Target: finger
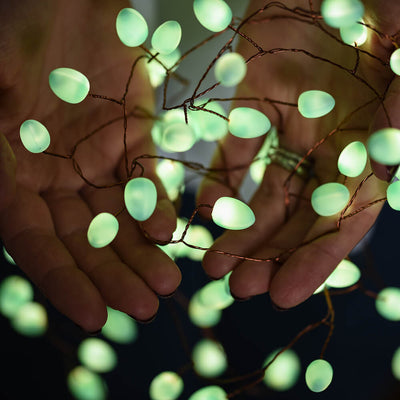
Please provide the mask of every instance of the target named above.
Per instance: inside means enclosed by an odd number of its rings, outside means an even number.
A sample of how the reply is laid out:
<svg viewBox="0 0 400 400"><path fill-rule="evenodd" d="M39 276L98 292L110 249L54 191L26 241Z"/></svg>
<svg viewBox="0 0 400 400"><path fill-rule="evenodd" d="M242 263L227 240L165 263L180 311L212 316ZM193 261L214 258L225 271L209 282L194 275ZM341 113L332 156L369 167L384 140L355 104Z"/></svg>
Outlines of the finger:
<svg viewBox="0 0 400 400"><path fill-rule="evenodd" d="M382 207L383 201L371 206L342 221L339 232L327 233L335 230L338 216L328 217L319 217L305 238L306 245L302 246L289 258L272 279L270 287L271 300L281 308L290 308L306 300L327 278L330 274L369 230L375 221ZM366 206L374 200L382 197L386 185L372 177L360 192L355 204L347 211L350 213Z"/></svg>
<svg viewBox="0 0 400 400"><path fill-rule="evenodd" d="M12 150L7 140L4 135L0 133L0 183L1 187L0 194L0 210L4 209L12 200L15 193L16 181L15 182L16 164L16 159Z"/></svg>
<svg viewBox="0 0 400 400"><path fill-rule="evenodd" d="M54 222L57 234L71 253L80 269L87 274L98 289L108 306L126 313L140 320L147 320L156 314L158 307L158 300L153 292L138 275L122 262L110 246L102 248L93 248L89 243L87 237L87 231L93 215L89 207L76 192L59 190L48 192L43 195L50 209Z"/></svg>
<svg viewBox="0 0 400 400"><path fill-rule="evenodd" d="M95 332L104 325L107 317L106 306L98 290L88 277L77 266L73 258L62 242L56 236L51 215L47 206L43 199L36 194L18 185L13 202L0 214L0 232L5 245L17 264L29 277L32 281L44 294L56 308L88 332Z"/></svg>
<svg viewBox="0 0 400 400"><path fill-rule="evenodd" d="M119 231L117 236L112 243L112 247L116 252L122 261L126 264L143 279L150 288L160 295L168 295L175 291L181 280L181 274L179 269L171 259L160 249L144 237L135 220L125 211L118 216L119 224ZM123 190L119 187L115 187L106 191L99 191L92 188L88 188L83 191L82 195L89 205L94 214L104 211L114 213L118 210L120 210L123 203Z"/></svg>

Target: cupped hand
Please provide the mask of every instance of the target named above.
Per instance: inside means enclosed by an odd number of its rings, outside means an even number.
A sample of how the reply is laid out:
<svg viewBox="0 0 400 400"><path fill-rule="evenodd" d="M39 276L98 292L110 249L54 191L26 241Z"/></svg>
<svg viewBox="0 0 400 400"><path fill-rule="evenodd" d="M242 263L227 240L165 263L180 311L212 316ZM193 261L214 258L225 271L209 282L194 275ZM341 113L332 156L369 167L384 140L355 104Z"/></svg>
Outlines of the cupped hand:
<svg viewBox="0 0 400 400"><path fill-rule="evenodd" d="M155 173L153 162L140 162L144 167L144 175L155 182L158 193L157 207L152 217L139 226L123 208L123 183L127 181L130 164L136 156L155 153L150 137L151 120L142 116L153 111L153 95L141 59L135 68L126 98L127 130L125 153L123 107L115 102L89 96L81 104L67 104L56 97L49 88L48 77L52 70L59 67L73 68L85 74L91 83L90 93L119 100L123 97L134 60L144 53L138 49L127 48L118 39L115 28L115 19L120 9L129 6L129 2L112 0L71 2L64 0L38 2L26 0L13 5L2 1L0 16L2 20L0 67L0 127L14 152L17 166L15 182L13 178L14 160L5 140L1 139L1 155L7 154L8 160L2 157L1 187L9 188L1 194L0 235L7 249L19 266L59 310L87 331L96 331L106 322L106 306L116 308L140 320L148 320L154 316L158 308L158 295L170 295L180 283L180 271L168 256L145 238L143 231L160 240L169 240L175 228L176 218L174 209ZM69 156L78 142L74 155L78 168L74 168L72 160L46 154L31 154L24 148L19 137L19 126L26 119L36 119L47 127L52 138L48 153ZM92 218L100 212L118 213L119 231L115 240L108 246L98 249L91 247L87 239L87 230ZM131 177L139 176L140 170L138 166ZM90 138L80 141L92 132Z"/></svg>
<svg viewBox="0 0 400 400"><path fill-rule="evenodd" d="M339 32L330 28L319 19L313 20L311 10L318 12L321 2L303 1L278 2L254 17L259 23L248 23L241 30L257 44L258 48L243 38L237 50L247 59L260 52L248 65L248 72L244 81L239 85L234 106L254 107L265 113L279 131L279 146L305 157L313 163L314 176L306 180L276 164L268 165L262 181L249 203L256 216L255 224L244 231L228 231L218 238L204 259L203 264L206 272L213 278L220 278L231 270L230 285L232 294L239 299L269 292L272 300L279 308L290 308L306 300L326 279L333 270L371 228L382 207L387 183L370 174L372 170L369 161L361 176L346 179L338 172L337 161L339 154L346 145L354 141L366 142L371 131L390 125L400 125L399 117L394 112L399 101L395 94L399 83L393 76L388 65L389 57L394 48L391 41L368 30L368 42L360 48L366 52L357 52L353 47L344 45L331 36L339 37ZM213 204L219 196L235 196L248 170L234 167L251 163L265 138L243 139L228 135L213 160L213 167L232 169L218 180L205 178L200 188L197 202ZM358 193L342 216L319 217L312 208L310 200L313 189L326 182L345 183L351 195ZM299 95L307 90L322 90L332 95L337 102L333 111L321 118L307 119L300 114L296 106ZM376 1L366 5L365 22L389 34L397 32L395 21L383 20L382 15L395 15L398 5L385 2L386 12ZM252 1L247 15L266 6L267 1ZM388 87L385 103L386 112L382 105L382 98ZM243 101L249 97L261 100ZM383 165L374 168L387 171Z"/></svg>

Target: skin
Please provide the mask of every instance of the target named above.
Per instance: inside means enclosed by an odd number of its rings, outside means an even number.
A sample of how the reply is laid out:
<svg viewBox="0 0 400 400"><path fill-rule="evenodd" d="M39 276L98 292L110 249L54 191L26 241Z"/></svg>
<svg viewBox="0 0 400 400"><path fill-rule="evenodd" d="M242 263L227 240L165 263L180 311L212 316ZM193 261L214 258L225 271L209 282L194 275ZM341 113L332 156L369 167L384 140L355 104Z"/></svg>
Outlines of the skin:
<svg viewBox="0 0 400 400"><path fill-rule="evenodd" d="M94 249L88 244L86 233L91 219L99 212L117 213L123 206L123 185L109 189L96 189L86 184L74 170L71 161L42 154L31 154L23 147L19 137L19 127L25 119L36 119L47 127L51 136L50 152L67 155L78 140L102 124L122 115L122 108L113 103L89 97L77 105L65 104L50 91L47 75L57 67L70 67L84 73L91 83L91 92L119 99L123 94L133 60L140 54L139 50L125 47L118 39L115 28L115 19L120 9L130 6L128 2L111 0L71 2L64 0L38 2L26 0L20 2L0 2L0 132L0 176L2 189L0 197L0 235L5 246L18 265L47 297L53 305L85 330L93 332L101 328L107 319L106 305L124 311L139 320L149 320L158 310L158 295L168 295L175 291L181 280L180 270L165 254L145 238L143 229L158 240L169 240L175 228L176 218L174 209L154 171L154 162L144 163L145 175L156 183L158 194L157 208L149 220L139 225L124 210L118 217L120 228L118 235L111 245L100 249ZM121 119L79 146L76 157L86 178L99 185L105 185L127 179L124 160L123 125ZM142 154L156 154L150 138L151 122L147 119L129 118L127 136L128 160ZM128 112L138 105L151 112L153 107L153 94L144 70L144 64L140 62L134 73L126 103Z"/></svg>
<svg viewBox="0 0 400 400"><path fill-rule="evenodd" d="M337 169L337 157L347 144L356 140L366 143L370 133L390 125L382 107L376 102L356 113L341 126L347 131L335 134L313 152L310 159L314 162L315 176L307 182L295 175L290 182L290 192L301 197L292 196L287 219L283 185L290 172L273 163L267 167L262 183L249 203L256 216L255 225L243 231L228 231L218 238L211 249L258 258L274 257L289 249L297 249L276 262L255 262L208 252L202 262L209 277L220 278L231 270L230 285L232 295L242 299L269 292L272 302L284 309L293 307L309 298L373 225L381 209L383 201L343 221L339 231L319 236L334 229L340 214L330 217L318 217L312 209L309 200L314 189L324 182L344 182ZM265 113L280 130L280 146L298 154L303 155L331 131L358 106L373 98L373 91L349 74L328 63L324 63L301 54L288 52L262 57L248 64L248 74L238 88L237 97L266 97L295 104L302 91L317 89L330 93L337 100L334 110L325 117L317 119L304 119L295 107L277 105L282 115L281 121L275 109L265 102L236 102L235 106L244 105L257 108ZM355 49L338 44L314 26L289 19L275 19L266 23L246 26L243 31L265 50L273 48L298 48L333 61L348 68L353 68L355 60ZM389 84L385 105L394 127L400 127L400 118L398 113L400 82L389 69L367 56L362 56L357 74L381 94ZM353 211L386 195L386 181L390 179L387 166L369 163L361 177L347 179L346 185L352 195L361 180L373 171L375 175L365 184L348 212ZM251 163L265 138L241 139L228 135L223 144L224 162L219 151L214 156L213 167L233 167L238 164ZM400 28L395 18L400 12L398 1L365 1L365 21L386 33L393 34ZM198 202L212 204L221 196L235 196L247 170L229 172L225 177L233 189L209 179L203 181L198 194ZM394 47L391 41L370 32L368 41L362 48L388 62ZM241 40L238 50L247 59L258 51L247 42ZM301 7L309 10L309 1L283 1L287 7ZM252 1L248 13L263 7L267 1ZM276 8L259 16L286 15L282 10ZM313 1L313 8L319 11L321 2ZM329 32L338 35L338 31L328 28Z"/></svg>

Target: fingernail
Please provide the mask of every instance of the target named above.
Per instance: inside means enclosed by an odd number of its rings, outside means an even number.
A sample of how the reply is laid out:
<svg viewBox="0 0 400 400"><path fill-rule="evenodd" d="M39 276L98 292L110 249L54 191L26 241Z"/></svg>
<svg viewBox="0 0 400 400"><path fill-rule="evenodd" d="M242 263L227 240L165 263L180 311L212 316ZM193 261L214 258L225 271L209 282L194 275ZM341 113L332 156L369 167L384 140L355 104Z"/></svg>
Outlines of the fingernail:
<svg viewBox="0 0 400 400"><path fill-rule="evenodd" d="M282 312L290 310L290 308L283 308L277 305L273 302L271 300L272 308L276 311Z"/></svg>
<svg viewBox="0 0 400 400"><path fill-rule="evenodd" d="M252 298L252 296L244 297L244 298L236 296L236 295L231 292L231 290L229 290L231 295L235 300L239 302L243 302L248 300Z"/></svg>
<svg viewBox="0 0 400 400"><path fill-rule="evenodd" d="M133 319L139 323L144 324L148 324L154 321L156 317L157 314L154 314L151 318L144 320L140 320L131 315L130 315Z"/></svg>
<svg viewBox="0 0 400 400"><path fill-rule="evenodd" d="M173 297L175 295L176 291L176 290L171 293L167 295L162 295L158 294L159 297L163 299L167 299Z"/></svg>

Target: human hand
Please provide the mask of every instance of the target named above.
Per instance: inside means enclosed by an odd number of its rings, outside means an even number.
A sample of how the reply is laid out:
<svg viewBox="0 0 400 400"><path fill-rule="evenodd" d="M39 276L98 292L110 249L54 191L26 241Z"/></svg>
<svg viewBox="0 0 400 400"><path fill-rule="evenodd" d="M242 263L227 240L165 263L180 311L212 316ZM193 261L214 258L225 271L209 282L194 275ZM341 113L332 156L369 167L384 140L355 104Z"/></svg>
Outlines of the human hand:
<svg viewBox="0 0 400 400"><path fill-rule="evenodd" d="M359 52L360 60L357 65L357 53L355 49L337 42L315 25L310 17L299 16L308 23L298 21L299 15L278 7L273 6L255 19L271 18L263 23L245 25L243 32L265 50L277 49L250 62L245 80L238 87L236 98L266 98L286 103L259 101L237 101L235 105L254 107L264 112L278 129L280 146L302 156L312 149L308 159L313 161L315 176L307 181L275 164L268 165L261 184L249 203L256 216L256 224L243 231L226 231L215 243L203 260L204 269L212 278L220 278L231 270L230 283L232 294L238 298L246 298L267 292L278 307L290 308L304 301L323 283L333 270L370 229L379 213L385 197L386 183L372 176L365 181L358 192L356 187L371 174L371 166L367 165L361 177L346 179L346 185L352 196L357 190L357 196L343 216L356 212L349 218L341 218L339 214L329 217L318 217L310 205L311 194L316 187L327 182L344 182L337 169L337 158L346 145L356 140L366 143L369 133L389 125L387 116L378 99L389 86L385 102L386 110L393 126L400 126L396 112L399 82L396 78L389 87L393 75L387 65L393 46L390 40L379 37L370 30L368 42L361 48L370 54ZM234 166L250 165L265 138L243 139L228 135L222 145L222 151L215 154L212 167L230 170L222 179L230 185L224 185L213 179L205 179L200 188L197 202L213 204L218 197L235 195L247 171ZM315 89L330 93L336 99L336 106L328 115L317 119L304 119L297 110L297 99L302 92ZM372 1L366 5L365 22L383 31L392 34L397 31L395 21L383 17L399 15L399 6L393 2L384 2L385 6ZM310 11L310 3L318 12L321 2L285 1L284 6L291 9L298 7ZM257 53L257 49L243 39L238 50L247 59ZM376 176L387 179L386 167L374 164ZM267 1L252 1L249 13L266 6ZM338 32L321 23L328 32L338 36ZM383 63L370 55L375 54ZM355 211L365 207L361 213Z"/></svg>
<svg viewBox="0 0 400 400"><path fill-rule="evenodd" d="M101 328L107 319L106 305L127 313L139 320L148 320L154 316L158 307L158 295L168 295L175 291L181 280L180 271L168 256L145 238L142 229L158 240L170 240L176 221L175 211L155 173L153 159L143 162L145 175L156 184L158 195L157 207L151 218L139 225L124 211L118 215L119 233L110 246L96 249L89 245L86 234L91 219L97 214L105 211L115 214L123 208L123 184L97 189L84 181L74 168L71 160L45 154L31 154L22 145L19 135L19 127L26 119L36 119L48 128L51 138L49 153L68 155L79 140L113 119L118 119L79 144L74 155L84 178L99 187L127 181L123 132L123 109L119 104L97 98L86 98L81 104L71 105L56 98L49 88L48 77L52 70L59 67L74 68L87 76L91 84L90 92L116 99L122 99L133 61L142 53L137 49L127 48L118 39L115 28L115 19L120 9L130 5L125 1L106 0L94 3L90 1L71 2L64 0L41 2L26 0L13 5L4 1L0 6L2 24L0 66L0 129L8 140L17 160L16 183L16 196L12 194L14 182L11 178L7 187L1 170L2 201L9 194L0 213L0 235L7 249L18 265L58 309L86 331L93 332ZM154 154L150 133L151 123L148 118L128 117L126 152L129 161L142 154ZM143 60L135 68L126 99L127 115L140 106L152 113L153 94L144 71ZM13 165L12 160L6 162L8 170L12 172ZM3 155L4 141L1 137L0 155ZM138 176L137 167L132 177Z"/></svg>

